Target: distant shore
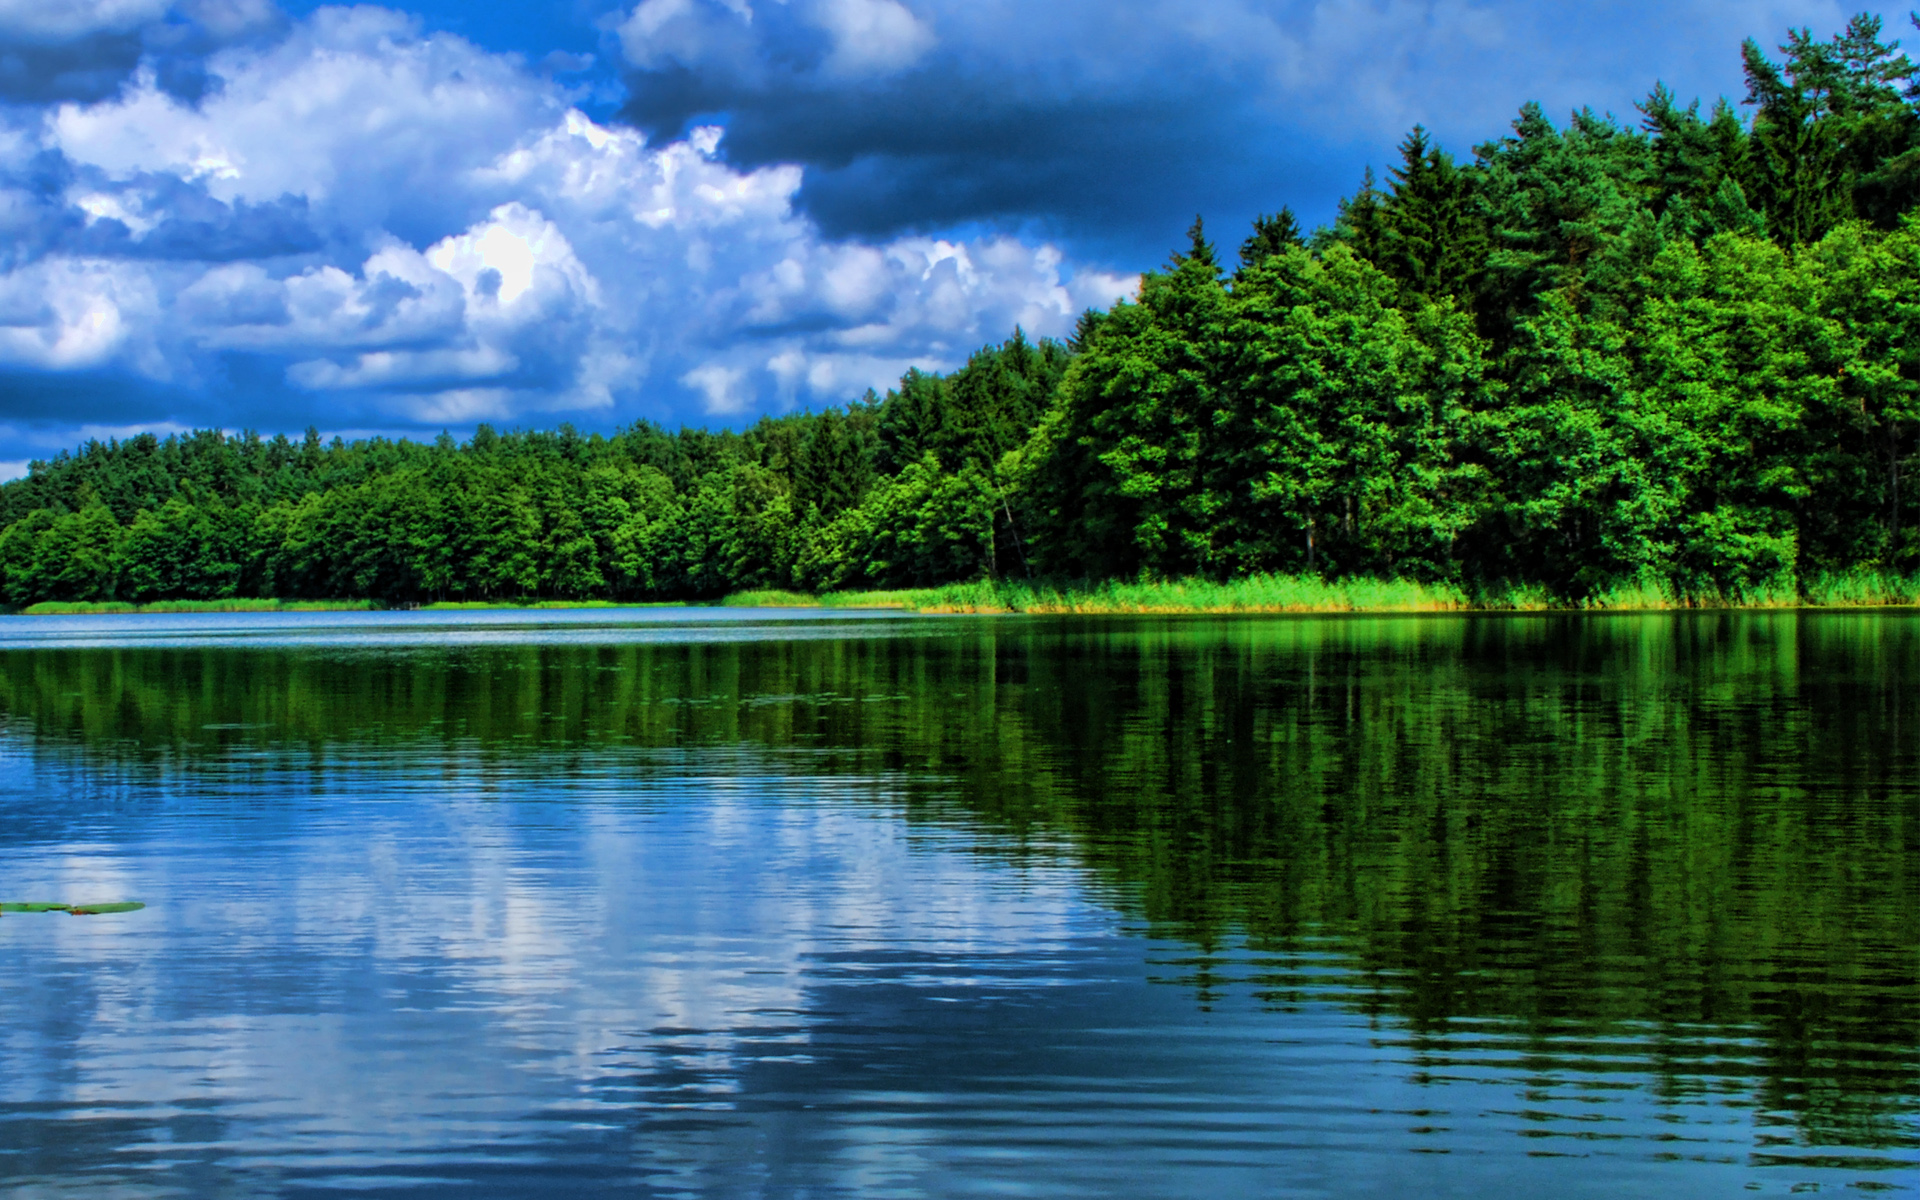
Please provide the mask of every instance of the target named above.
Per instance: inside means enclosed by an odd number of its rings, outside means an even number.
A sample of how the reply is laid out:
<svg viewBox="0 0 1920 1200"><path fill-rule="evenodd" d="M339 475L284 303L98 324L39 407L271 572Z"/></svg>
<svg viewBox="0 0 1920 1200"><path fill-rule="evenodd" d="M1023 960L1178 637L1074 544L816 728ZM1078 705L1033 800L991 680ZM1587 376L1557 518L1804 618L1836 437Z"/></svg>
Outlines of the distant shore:
<svg viewBox="0 0 1920 1200"><path fill-rule="evenodd" d="M166 613L314 612L329 611L377 611L389 606L370 600L294 600L233 598L217 600L189 600L159 601L143 604L115 601L89 601L81 602L45 601L14 611L12 615L41 616L161 614Z"/></svg>
<svg viewBox="0 0 1920 1200"><path fill-rule="evenodd" d="M1471 592L1451 584L1369 579L1326 580L1315 576L1262 575L1227 581L1195 580L1054 584L990 581L916 589L852 590L813 594L780 590L745 590L716 601L687 601L692 606L860 609L892 609L931 614L1088 614L1429 613L1483 611L1612 611L1890 607L1920 605L1920 577L1862 570L1738 596L1677 594L1659 587L1617 588L1576 600L1556 597L1539 588L1502 588ZM675 603L538 598L393 604L372 600L235 599L206 601L162 601L141 605L124 602L45 602L20 610L19 616L419 610L424 611L676 607Z"/></svg>

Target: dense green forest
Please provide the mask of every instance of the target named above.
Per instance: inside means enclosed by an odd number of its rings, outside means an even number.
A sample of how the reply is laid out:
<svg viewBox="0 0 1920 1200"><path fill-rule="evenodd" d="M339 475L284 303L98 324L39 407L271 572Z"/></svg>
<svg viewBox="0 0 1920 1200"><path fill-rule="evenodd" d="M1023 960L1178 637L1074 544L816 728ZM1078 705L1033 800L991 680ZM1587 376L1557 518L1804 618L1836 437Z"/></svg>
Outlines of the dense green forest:
<svg viewBox="0 0 1920 1200"><path fill-rule="evenodd" d="M0 488L0 585L7 601L256 597L420 599L705 597L743 589L922 585L983 578L1117 579L1283 572L1450 581L1472 591L1524 584L1572 601L1630 585L1682 596L1778 595L1826 573L1920 567L1920 517L1910 484L1920 416L1920 71L1865 14L1829 41L1794 31L1776 57L1745 44L1746 97L1705 111L1656 86L1631 122L1583 109L1558 126L1536 104L1523 107L1511 130L1458 161L1416 126L1384 182L1368 176L1332 225L1303 236L1290 210L1259 219L1229 264L1196 220L1185 246L1128 301L1085 314L1067 344L1013 337L946 376L911 371L888 395L721 432L638 424L612 435L479 430L470 441L303 441L213 432L85 445Z"/></svg>

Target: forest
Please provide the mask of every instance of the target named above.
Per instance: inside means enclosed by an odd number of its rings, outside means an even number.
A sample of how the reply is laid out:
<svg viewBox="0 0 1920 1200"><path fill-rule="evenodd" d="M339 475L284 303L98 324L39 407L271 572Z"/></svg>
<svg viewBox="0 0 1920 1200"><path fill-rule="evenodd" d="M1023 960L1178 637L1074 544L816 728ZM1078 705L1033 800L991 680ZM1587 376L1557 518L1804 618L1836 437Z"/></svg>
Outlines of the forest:
<svg viewBox="0 0 1920 1200"><path fill-rule="evenodd" d="M725 431L637 423L608 435L481 427L465 442L196 433L87 443L0 487L0 595L6 602L282 598L382 600L699 599L759 588L820 591L988 580L1232 579L1257 573L1448 582L1473 595L1524 585L1570 603L1628 586L1679 598L1779 596L1835 572L1913 573L1920 551L1913 471L1920 418L1920 71L1871 15L1825 41L1795 30L1775 53L1744 44L1745 97L1703 109L1656 85L1630 121L1583 108L1559 125L1530 103L1503 134L1457 159L1416 126L1383 179L1369 172L1332 224L1307 233L1284 206L1224 252L1196 219L1183 244L1132 298L1084 315L1065 343L1013 334L947 375L910 371L888 394Z"/></svg>

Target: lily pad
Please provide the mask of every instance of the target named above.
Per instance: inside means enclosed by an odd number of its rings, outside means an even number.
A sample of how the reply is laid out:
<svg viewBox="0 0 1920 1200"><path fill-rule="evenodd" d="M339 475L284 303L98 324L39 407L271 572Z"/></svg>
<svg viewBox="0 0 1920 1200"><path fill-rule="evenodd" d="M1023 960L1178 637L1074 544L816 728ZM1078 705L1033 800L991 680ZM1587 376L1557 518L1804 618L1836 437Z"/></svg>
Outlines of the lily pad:
<svg viewBox="0 0 1920 1200"><path fill-rule="evenodd" d="M141 902L117 902L81 905L72 905L48 902L23 902L19 903L0 903L0 913L28 913L65 912L71 915L95 915L136 911L143 909L145 905Z"/></svg>

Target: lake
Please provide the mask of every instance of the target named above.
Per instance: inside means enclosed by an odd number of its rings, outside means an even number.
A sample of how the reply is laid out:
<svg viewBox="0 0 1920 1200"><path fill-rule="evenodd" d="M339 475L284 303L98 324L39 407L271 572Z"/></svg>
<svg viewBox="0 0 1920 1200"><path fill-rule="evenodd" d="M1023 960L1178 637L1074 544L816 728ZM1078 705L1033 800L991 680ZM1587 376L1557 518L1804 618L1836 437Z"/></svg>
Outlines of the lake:
<svg viewBox="0 0 1920 1200"><path fill-rule="evenodd" d="M1689 1196L1915 1190L1920 1181L1920 614L1905 611L1235 618L914 617L883 613L641 609L516 612L0 618L0 901L146 901L135 914L0 918L0 1196L314 1196Z"/></svg>

